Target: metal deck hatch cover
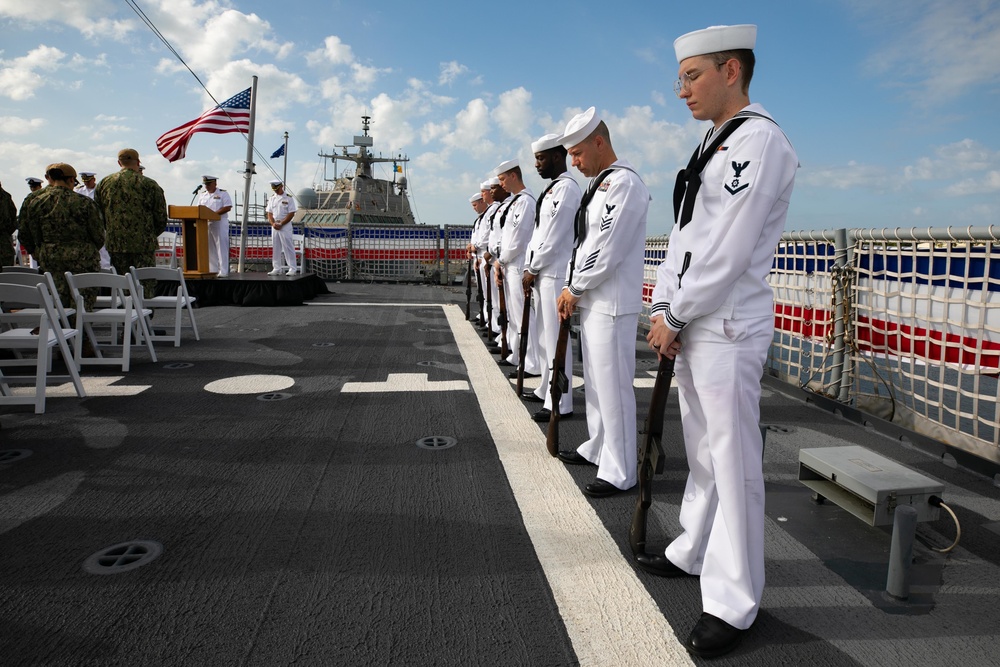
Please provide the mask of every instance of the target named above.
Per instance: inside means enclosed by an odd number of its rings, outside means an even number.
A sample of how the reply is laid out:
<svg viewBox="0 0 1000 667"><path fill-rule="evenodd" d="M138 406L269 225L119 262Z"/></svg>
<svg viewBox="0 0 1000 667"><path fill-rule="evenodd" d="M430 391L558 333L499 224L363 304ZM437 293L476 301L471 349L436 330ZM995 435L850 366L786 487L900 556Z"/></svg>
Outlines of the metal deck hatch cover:
<svg viewBox="0 0 1000 667"><path fill-rule="evenodd" d="M432 450L441 450L451 448L457 444L457 439L449 436L427 436L416 441L417 447Z"/></svg>
<svg viewBox="0 0 1000 667"><path fill-rule="evenodd" d="M184 369L193 367L193 364L188 362L175 362L164 365L164 368L170 370Z"/></svg>
<svg viewBox="0 0 1000 667"><path fill-rule="evenodd" d="M162 554L164 548L160 543L150 540L136 540L125 542L105 548L93 554L84 561L83 568L88 573L101 575L116 574L132 570L147 564L154 560Z"/></svg>
<svg viewBox="0 0 1000 667"><path fill-rule="evenodd" d="M266 393L258 396L256 400L263 401L279 401L289 399L294 395L288 393L280 392L272 392L270 393Z"/></svg>

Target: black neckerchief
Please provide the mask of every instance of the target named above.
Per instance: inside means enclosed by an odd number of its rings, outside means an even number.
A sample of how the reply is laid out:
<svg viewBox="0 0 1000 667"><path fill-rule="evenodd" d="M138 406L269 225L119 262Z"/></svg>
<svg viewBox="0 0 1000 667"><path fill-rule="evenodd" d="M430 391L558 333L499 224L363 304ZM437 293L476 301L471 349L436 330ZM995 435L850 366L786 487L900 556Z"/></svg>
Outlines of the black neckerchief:
<svg viewBox="0 0 1000 667"><path fill-rule="evenodd" d="M695 150L686 168L678 172L673 195L674 203L675 222L682 229L691 220L696 199L702 183L700 174L725 140L738 128L745 122L751 118L761 118L775 122L766 116L750 111L742 111L735 116L714 138L711 144L702 151L700 146Z"/></svg>

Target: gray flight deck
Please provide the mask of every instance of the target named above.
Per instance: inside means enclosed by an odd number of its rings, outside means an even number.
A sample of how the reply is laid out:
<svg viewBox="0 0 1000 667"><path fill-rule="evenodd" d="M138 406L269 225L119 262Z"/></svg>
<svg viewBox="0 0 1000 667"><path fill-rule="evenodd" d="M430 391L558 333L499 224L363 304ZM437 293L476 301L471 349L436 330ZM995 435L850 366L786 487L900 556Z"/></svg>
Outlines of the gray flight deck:
<svg viewBox="0 0 1000 667"><path fill-rule="evenodd" d="M267 308L213 307L196 310L201 342L187 335L181 347L158 346L156 364L138 349L127 375L108 368L85 374L89 398L59 397L53 388L42 416L25 407L0 407L0 666L17 665L638 665L698 664L680 646L701 611L697 579L660 580L630 566L627 533L637 493L590 501L580 491L596 469L564 466L544 452L544 426L529 420L538 404L522 403L464 315L464 287L329 283L330 292L302 306ZM737 651L711 664L843 666L1000 665L1000 490L992 479L808 403L797 389L766 379L762 410L766 431L767 585L758 621ZM798 478L798 449L862 445L944 484L943 498L961 521L961 544L948 555L932 551L952 543L956 529L948 515L918 525L910 601L897 601L884 594L891 527L871 527L833 504L816 505ZM666 472L655 480L649 546L662 549L675 533L685 474L676 397L670 396L664 429ZM638 337L637 390L641 425L648 404L655 360ZM564 449L585 439L583 387L575 389L575 418L561 423ZM113 546L132 543L139 565L91 557Z"/></svg>

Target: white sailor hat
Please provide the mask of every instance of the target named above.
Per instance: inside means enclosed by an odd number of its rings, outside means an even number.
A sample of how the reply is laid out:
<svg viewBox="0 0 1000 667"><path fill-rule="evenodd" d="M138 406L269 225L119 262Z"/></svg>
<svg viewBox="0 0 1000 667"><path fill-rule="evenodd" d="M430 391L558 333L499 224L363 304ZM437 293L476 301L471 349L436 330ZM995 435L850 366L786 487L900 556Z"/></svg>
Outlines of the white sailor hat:
<svg viewBox="0 0 1000 667"><path fill-rule="evenodd" d="M205 183L212 181L216 181L218 180L216 176L210 175L203 175L201 180ZM274 184L273 180L271 184Z"/></svg>
<svg viewBox="0 0 1000 667"><path fill-rule="evenodd" d="M678 37L674 42L675 53L678 63L690 57L731 50L742 49L754 49L757 31L757 26L750 24L728 26L713 26L700 30L691 32Z"/></svg>
<svg viewBox="0 0 1000 667"><path fill-rule="evenodd" d="M25 179L26 183L30 185L40 184L44 181L35 177L28 177L26 178Z"/></svg>
<svg viewBox="0 0 1000 667"><path fill-rule="evenodd" d="M498 176L519 166L519 160L517 158L500 163L494 170L494 173Z"/></svg>
<svg viewBox="0 0 1000 667"><path fill-rule="evenodd" d="M554 148L561 145L562 135L554 134L546 134L531 144L532 154L537 153Z"/></svg>
<svg viewBox="0 0 1000 667"><path fill-rule="evenodd" d="M280 179L276 179L269 182L272 189L276 188L279 186L283 185L283 183Z"/></svg>
<svg viewBox="0 0 1000 667"><path fill-rule="evenodd" d="M470 203L475 203L473 202L479 201L483 199L481 192L478 192L470 197L469 200Z"/></svg>
<svg viewBox="0 0 1000 667"><path fill-rule="evenodd" d="M596 110L593 106L585 111L573 117L569 122L566 127L561 141L563 146L568 150L585 140L598 126L601 121L600 117L596 114Z"/></svg>
<svg viewBox="0 0 1000 667"><path fill-rule="evenodd" d="M84 180L88 180L88 179L96 177L96 172L83 171L78 175Z"/></svg>
<svg viewBox="0 0 1000 667"><path fill-rule="evenodd" d="M491 184L489 180L486 180L480 183L480 190L489 190Z"/></svg>
<svg viewBox="0 0 1000 667"><path fill-rule="evenodd" d="M489 185L490 187L495 186L499 186L501 185L498 177L494 176L492 177L486 181Z"/></svg>

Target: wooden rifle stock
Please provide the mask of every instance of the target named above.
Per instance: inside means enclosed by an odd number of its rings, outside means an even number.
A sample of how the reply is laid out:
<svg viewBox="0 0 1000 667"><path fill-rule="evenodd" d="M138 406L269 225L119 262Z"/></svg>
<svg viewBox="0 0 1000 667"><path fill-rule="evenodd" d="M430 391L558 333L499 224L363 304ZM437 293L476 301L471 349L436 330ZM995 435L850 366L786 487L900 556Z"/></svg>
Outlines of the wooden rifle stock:
<svg viewBox="0 0 1000 667"><path fill-rule="evenodd" d="M643 440L638 453L638 482L639 492L629 532L629 543L634 556L645 553L647 514L652 501L652 480L654 475L663 473L665 456L661 444L666 399L669 393L675 361L664 356L660 361L654 385L648 414L643 429Z"/></svg>
<svg viewBox="0 0 1000 667"><path fill-rule="evenodd" d="M497 285L499 306L498 323L501 333L501 359L506 359L510 352L507 337L507 331L508 317L505 294L504 275L502 266L497 261Z"/></svg>
<svg viewBox="0 0 1000 667"><path fill-rule="evenodd" d="M471 321L471 297L472 283L473 261L471 256L468 261L466 280L466 295L467 299L466 308L466 319Z"/></svg>
<svg viewBox="0 0 1000 667"><path fill-rule="evenodd" d="M571 327L570 318L561 320L555 356L550 374L551 378L550 389L551 409L546 438L547 451L552 457L557 457L559 446L559 430L560 402L562 395L570 390L570 381L564 370L570 331Z"/></svg>
<svg viewBox="0 0 1000 667"><path fill-rule="evenodd" d="M516 393L520 396L523 390L525 359L527 353L528 343L528 331L530 324L530 303L532 291L531 287L524 288L524 301L521 320L521 324L519 346L519 360L517 372Z"/></svg>

